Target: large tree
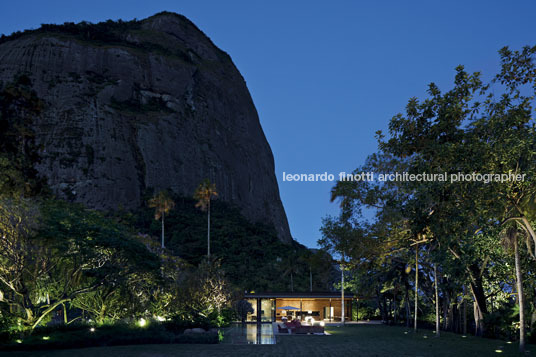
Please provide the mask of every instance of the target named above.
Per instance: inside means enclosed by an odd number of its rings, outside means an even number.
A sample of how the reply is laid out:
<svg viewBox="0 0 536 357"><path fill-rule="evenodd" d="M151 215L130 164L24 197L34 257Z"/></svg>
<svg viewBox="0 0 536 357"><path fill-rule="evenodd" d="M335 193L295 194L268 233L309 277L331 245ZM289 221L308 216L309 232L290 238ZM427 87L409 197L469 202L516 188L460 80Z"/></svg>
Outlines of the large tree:
<svg viewBox="0 0 536 357"><path fill-rule="evenodd" d="M80 206L54 201L44 203L38 206L26 200L1 200L0 205L1 239L0 260L0 301L6 309L4 311L18 318L24 328L32 329L48 320L53 311L68 304L80 307L81 295L96 294L103 298L101 309L106 309L107 302L106 296L111 297L130 284L143 281L152 281L159 270L159 261L144 245L132 238L127 230L96 212L88 211ZM64 307L64 314L68 311Z"/></svg>

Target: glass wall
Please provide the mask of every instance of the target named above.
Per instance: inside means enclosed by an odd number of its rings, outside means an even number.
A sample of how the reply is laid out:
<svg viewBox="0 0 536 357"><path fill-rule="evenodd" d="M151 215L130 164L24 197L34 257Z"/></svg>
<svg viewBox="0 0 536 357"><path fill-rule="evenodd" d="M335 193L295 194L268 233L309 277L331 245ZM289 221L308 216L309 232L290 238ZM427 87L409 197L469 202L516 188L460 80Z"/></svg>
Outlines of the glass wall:
<svg viewBox="0 0 536 357"><path fill-rule="evenodd" d="M249 322L256 322L257 320L257 299L247 299L247 300L251 305L253 309L253 312L248 312L246 321Z"/></svg>
<svg viewBox="0 0 536 357"><path fill-rule="evenodd" d="M275 320L275 299L261 299L261 311L262 309L261 320L263 322L271 322Z"/></svg>
<svg viewBox="0 0 536 357"><path fill-rule="evenodd" d="M260 299L260 310L261 322L270 322L274 321L275 317L275 299ZM248 312L246 321L251 322L257 322L258 311L257 308L257 299L250 299L246 300L251 304L254 312Z"/></svg>

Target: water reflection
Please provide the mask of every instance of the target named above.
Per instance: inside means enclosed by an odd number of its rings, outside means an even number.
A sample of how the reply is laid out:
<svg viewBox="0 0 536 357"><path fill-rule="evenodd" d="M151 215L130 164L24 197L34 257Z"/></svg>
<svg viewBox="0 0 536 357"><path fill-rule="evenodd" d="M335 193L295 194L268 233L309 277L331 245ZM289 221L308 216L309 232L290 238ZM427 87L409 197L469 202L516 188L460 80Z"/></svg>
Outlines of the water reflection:
<svg viewBox="0 0 536 357"><path fill-rule="evenodd" d="M263 323L259 324L236 324L223 331L223 339L222 343L237 344L275 344L276 342L272 324L270 323Z"/></svg>

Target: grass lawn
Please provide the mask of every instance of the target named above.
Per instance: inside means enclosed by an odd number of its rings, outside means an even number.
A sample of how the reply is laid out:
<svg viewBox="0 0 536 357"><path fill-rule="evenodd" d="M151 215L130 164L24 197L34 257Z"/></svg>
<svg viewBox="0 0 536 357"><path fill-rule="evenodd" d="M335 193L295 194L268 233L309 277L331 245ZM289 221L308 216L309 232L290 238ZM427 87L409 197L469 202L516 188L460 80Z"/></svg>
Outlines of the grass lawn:
<svg viewBox="0 0 536 357"><path fill-rule="evenodd" d="M277 336L277 345L232 345L228 344L210 345L147 345L103 347L72 350L54 351L9 353L9 356L73 356L82 357L97 356L101 357L110 356L116 357L131 356L311 356L468 356L472 357L481 356L519 356L517 343L508 344L503 341L477 338L469 336L464 338L460 335L443 333L440 338L434 338L433 332L422 330L417 334L400 327L392 327L380 325L354 325L345 327L326 327L327 331L333 335L329 336ZM529 355L536 355L536 345L528 345Z"/></svg>

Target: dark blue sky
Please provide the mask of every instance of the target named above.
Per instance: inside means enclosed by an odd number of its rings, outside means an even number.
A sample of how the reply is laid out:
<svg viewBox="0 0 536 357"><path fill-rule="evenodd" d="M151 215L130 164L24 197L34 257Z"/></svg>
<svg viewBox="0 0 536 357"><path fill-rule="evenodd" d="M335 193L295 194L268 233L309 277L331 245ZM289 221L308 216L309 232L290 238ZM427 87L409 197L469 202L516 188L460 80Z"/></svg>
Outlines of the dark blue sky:
<svg viewBox="0 0 536 357"><path fill-rule="evenodd" d="M14 31L37 27L42 23L78 22L84 20L96 22L108 19L140 19L164 10L178 12L188 17L212 39L216 45L228 52L246 80L259 114L263 128L273 151L281 194L294 238L312 248L320 237L319 229L322 216L337 213L337 205L329 202L329 192L333 183L282 182L282 173L313 173L351 171L363 163L367 155L376 150L375 130L385 130L390 118L403 110L408 99L413 96L424 98L427 84L432 81L445 90L451 87L455 66L462 64L470 71L482 71L487 78L498 69L498 50L505 45L515 48L536 43L536 3L532 1L368 1L186 1L10 1L0 3L0 33L8 34Z"/></svg>

